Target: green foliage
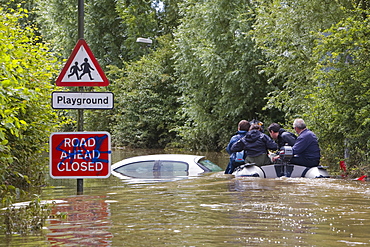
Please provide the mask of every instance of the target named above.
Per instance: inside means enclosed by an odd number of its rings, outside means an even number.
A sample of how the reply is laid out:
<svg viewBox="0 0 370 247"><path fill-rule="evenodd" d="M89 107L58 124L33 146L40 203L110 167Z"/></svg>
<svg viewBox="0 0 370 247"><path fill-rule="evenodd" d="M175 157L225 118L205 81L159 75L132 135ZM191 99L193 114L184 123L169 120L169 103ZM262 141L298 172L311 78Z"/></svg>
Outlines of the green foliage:
<svg viewBox="0 0 370 247"><path fill-rule="evenodd" d="M87 30L87 36L92 37L94 33L96 37L107 37L106 30L114 30L109 34L110 40L91 39L91 46L97 49L92 49L96 57L101 58L105 57L107 62L102 65L108 65L119 70L126 65L123 61L137 61L142 56L148 52L148 48L135 41L139 37L154 37L157 29L157 21L155 18L155 10L151 5L151 1L95 1L95 3L90 2L87 4L86 13L87 18L94 22L99 18L103 19L106 26L102 27L103 23L98 23ZM115 117L121 111L116 105L114 110L106 111L86 111L85 118L85 127L89 130L105 130L112 133L115 132L116 124L121 125L115 121L119 118ZM119 95L122 93L119 89L119 85L115 86L123 78L116 78L113 74L109 78L112 84L107 89L114 92L115 96ZM110 43L116 44L119 49L112 49ZM110 5L110 10L106 10L106 5ZM110 12L114 12L114 15L106 15ZM101 16L95 19L94 16ZM115 57L115 62L111 60ZM107 67L108 74L110 69Z"/></svg>
<svg viewBox="0 0 370 247"><path fill-rule="evenodd" d="M254 35L258 46L262 48L268 61L262 68L269 76L269 82L276 86L276 90L270 93L267 107L277 107L286 113L286 118L304 117L309 127L318 135L323 155L322 164L337 165L339 160L343 160L345 152L350 154L350 163L355 164L362 168L367 166L368 162L367 154L369 137L367 121L368 74L368 42L366 38L368 34L368 12L362 8L367 8L363 1L287 1L289 2L259 0L258 5Z"/></svg>
<svg viewBox="0 0 370 247"><path fill-rule="evenodd" d="M320 106L315 109L315 113L320 121L327 124L325 129L323 125L319 125L321 130L320 135L326 142L340 147L340 150L348 149L350 154L348 164L356 165L358 167L364 167L368 166L370 160L367 154L370 147L370 143L367 141L370 137L370 117L369 119L370 109L368 103L370 95L370 79L369 58L370 42L368 41L370 22L368 17L370 12L359 9L350 11L351 17L344 19L323 32L328 35L321 35L315 51L315 56L318 61L315 72L314 80L318 82L315 92L315 102L322 102Z"/></svg>
<svg viewBox="0 0 370 247"><path fill-rule="evenodd" d="M43 203L42 204L41 200L37 197L27 205L18 207L13 206L9 206L5 211L4 216L4 226L5 234L15 234L26 235L32 233L36 233L40 232L45 224L46 219L50 216L53 204Z"/></svg>
<svg viewBox="0 0 370 247"><path fill-rule="evenodd" d="M139 61L127 65L123 75L121 79L117 79L115 86L115 100L116 114L115 119L116 125L113 130L113 142L117 145L121 145L148 148L164 148L169 142L174 140L175 133L169 131L179 124L176 115L176 111L178 108L177 98L179 97L173 78L170 64L173 53L167 44L171 42L164 37L157 41L166 45L158 47L156 51L152 51L149 55L145 56ZM113 67L111 73L123 73L121 70L114 71Z"/></svg>
<svg viewBox="0 0 370 247"><path fill-rule="evenodd" d="M326 129L332 138L333 128L329 127L331 116L327 108L336 103L324 98L318 98L316 89L319 83L315 78L315 67L317 63L317 59L313 54L318 33L341 20L346 13L343 8L349 1L312 1L287 1L289 2L259 0L253 34L258 45L263 51L268 61L260 68L266 72L269 77L269 83L275 86L275 90L269 93L267 108L272 108L276 107L286 113L286 119L291 122L294 117L301 117L305 119L308 125L319 137L321 146L324 147L324 157L331 159L335 156L328 157L336 150L343 150L338 143L344 143L337 140L331 143L326 141L322 134ZM335 155L339 154L335 151Z"/></svg>
<svg viewBox="0 0 370 247"><path fill-rule="evenodd" d="M85 3L86 39L103 67L109 66L110 90L114 92L116 101L114 111L87 111L85 125L90 130L107 130L113 133L113 140L116 145L151 147L179 146L200 149L219 150L223 149L234 131L239 120L257 118L267 124L271 122L290 123L294 117L302 117L319 138L325 164L336 164L343 156L345 150L349 151L351 162L359 165L359 170L368 167L369 109L367 104L368 92L368 28L369 6L367 1L359 0L295 0L283 1L277 0L237 1L215 0L200 1L167 0L163 1L93 0ZM77 39L77 2L72 0L62 1L35 0L39 5L38 19L45 39L53 41L54 50L66 48L63 58L67 58ZM153 38L153 45L150 49L135 42L138 37ZM6 151L7 143L0 147ZM20 121L19 127L27 128ZM76 114L70 111L66 114Z"/></svg>
<svg viewBox="0 0 370 247"><path fill-rule="evenodd" d="M86 1L85 16L85 37L95 56L99 61L100 65L104 68L108 65L122 66L122 60L127 59L129 50L127 47L130 41L127 40L127 25L118 14L120 13L116 10L117 0L90 0Z"/></svg>
<svg viewBox="0 0 370 247"><path fill-rule="evenodd" d="M263 51L267 58L267 61L262 68L269 76L269 83L275 86L275 90L270 93L268 107L272 108L276 107L286 113L288 119L297 116L303 116L312 100L310 96L315 83L310 80L316 61L312 59L312 50L317 38L316 33L330 26L340 20L343 15L341 8L337 1L326 0L326 1L297 0L284 2L277 0L273 1L263 0L258 0L258 5L255 25L253 34L258 45Z"/></svg>
<svg viewBox="0 0 370 247"><path fill-rule="evenodd" d="M37 22L39 26L44 39L51 43L52 50L62 53L62 58L67 59L69 56L78 39L78 10L77 6L79 1L73 0L65 0L61 1L57 0L47 1L39 0L35 0L37 8Z"/></svg>
<svg viewBox="0 0 370 247"><path fill-rule="evenodd" d="M83 24L84 30L84 37L99 63L104 68L108 65L122 66L122 59L127 59L127 48L125 44L127 28L120 18L116 9L116 0L92 0L90 1L85 1L84 10L84 20ZM63 54L62 58L67 59L69 56L79 37L78 34L78 1L74 0L63 0L65 1L55 0L48 1L40 0L35 0L38 8L37 15L38 13L37 21L44 39L52 43L54 51L59 51Z"/></svg>
<svg viewBox="0 0 370 247"><path fill-rule="evenodd" d="M51 108L50 99L52 87L49 81L55 74L57 64L53 55L45 44L41 43L38 37L34 35L34 29L30 26L20 26L18 20L27 18L27 10L20 7L19 11L5 11L1 8L0 37L0 64L2 68L0 72L0 118L1 122L0 129L0 180L2 185L0 192L3 203L9 203L14 192L18 189L24 189L40 185L45 162L39 162L41 154L47 147L47 142L49 134L58 123L58 119Z"/></svg>
<svg viewBox="0 0 370 247"><path fill-rule="evenodd" d="M125 49L128 55L123 59L126 61L132 60L136 60L146 53L146 50L140 48L142 44L136 43L136 39L139 37L143 37L147 38L156 36L158 28L158 22L156 18L156 11L152 5L152 0L121 0L117 2L117 11L120 17L125 25L125 36L126 34Z"/></svg>
<svg viewBox="0 0 370 247"><path fill-rule="evenodd" d="M188 145L197 149L219 150L224 148L225 142L236 129L237 123L242 119L251 119L262 115L262 108L265 104L265 98L268 88L264 76L258 72L257 66L261 65L263 57L260 51L255 48L255 44L249 34L253 23L253 7L248 5L249 1L237 1L214 0L210 1L189 1L181 5L180 13L184 16L175 35L176 55L175 60L179 86L182 92L182 113L186 122L184 126L179 126L178 130Z"/></svg>
<svg viewBox="0 0 370 247"><path fill-rule="evenodd" d="M170 125L172 129L177 116L171 116L169 120L165 115L173 114L177 111L176 94L174 88L174 79L166 79L173 76L170 50L171 40L171 35L165 35L176 26L176 22L172 23L169 21L177 18L173 11L177 5L177 1L170 0L163 2L163 7L159 8L158 3L151 1L117 1L116 8L123 26L126 37L123 43L126 55L121 58L126 61L130 61L117 66L112 66L107 74L111 81L111 85L107 89L114 92L116 101L114 111L86 111L86 128L93 130L106 130L112 133L118 133L114 138L114 143L121 145L155 147L163 147L168 144L170 136L174 137L175 133L168 134ZM142 108L137 105L128 105L126 101L129 95L143 101L142 94L147 98L163 98L152 101L143 102ZM151 47L136 42L137 37L156 37ZM172 109L162 109L154 110L156 106L161 105L163 101L163 105L172 106ZM141 86L148 83L158 86ZM147 80L136 84L138 79ZM142 116L143 111L152 113ZM142 60L138 61L143 55L147 55ZM133 81L126 85L128 79ZM146 111L144 107L152 109Z"/></svg>
<svg viewBox="0 0 370 247"><path fill-rule="evenodd" d="M157 0L152 2L152 7L155 1L155 5L158 23L158 30L157 35L173 35L176 29L179 25L181 21L181 16L180 9L179 5L184 1L182 0L165 0L161 1Z"/></svg>

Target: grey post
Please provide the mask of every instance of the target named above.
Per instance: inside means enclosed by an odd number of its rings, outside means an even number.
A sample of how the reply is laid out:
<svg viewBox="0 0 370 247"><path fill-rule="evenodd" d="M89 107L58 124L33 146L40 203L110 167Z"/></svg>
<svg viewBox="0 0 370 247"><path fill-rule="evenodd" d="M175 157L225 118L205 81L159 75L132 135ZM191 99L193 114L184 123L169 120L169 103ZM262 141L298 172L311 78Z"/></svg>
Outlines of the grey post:
<svg viewBox="0 0 370 247"><path fill-rule="evenodd" d="M78 0L78 39L83 39L84 37L84 0ZM83 127L84 121L84 110L82 109L78 109L78 131L83 131L84 129L84 125ZM83 179L77 179L77 194L79 195L83 194ZM84 91L84 87L80 86L82 87L79 87L79 91L82 92Z"/></svg>

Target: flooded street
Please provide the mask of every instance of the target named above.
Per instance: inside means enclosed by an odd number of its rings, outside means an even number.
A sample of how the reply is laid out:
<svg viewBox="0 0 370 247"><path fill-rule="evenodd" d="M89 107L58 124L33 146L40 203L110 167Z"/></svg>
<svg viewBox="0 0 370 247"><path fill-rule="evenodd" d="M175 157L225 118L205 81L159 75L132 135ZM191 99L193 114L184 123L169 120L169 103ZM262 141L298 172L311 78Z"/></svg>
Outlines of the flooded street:
<svg viewBox="0 0 370 247"><path fill-rule="evenodd" d="M56 200L56 205L52 213L62 212L67 215L66 219L50 219L42 235L38 236L14 236L10 238L1 235L1 246L184 246L365 246L370 245L370 183L348 180L332 179L282 178L277 179L251 178L238 178L218 172L191 179L168 182L132 183L128 180L121 180L113 176L107 179L84 179L84 195L76 195L76 181L67 179L50 180L54 187L45 189L41 199ZM227 156L206 156L224 169L227 163ZM124 158L125 154L117 150L113 155L114 162Z"/></svg>

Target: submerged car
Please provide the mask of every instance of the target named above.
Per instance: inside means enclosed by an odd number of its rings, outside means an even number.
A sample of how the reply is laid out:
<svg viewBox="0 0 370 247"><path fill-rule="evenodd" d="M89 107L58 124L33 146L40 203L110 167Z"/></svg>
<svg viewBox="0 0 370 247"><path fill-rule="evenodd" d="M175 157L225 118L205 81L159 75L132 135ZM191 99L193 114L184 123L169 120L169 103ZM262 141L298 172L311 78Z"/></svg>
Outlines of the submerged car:
<svg viewBox="0 0 370 247"><path fill-rule="evenodd" d="M203 173L222 171L220 167L208 160L204 156L181 154L157 154L155 155L150 155L131 157L118 162L112 165L112 174L118 178L127 179L164 180L174 180L198 176Z"/></svg>

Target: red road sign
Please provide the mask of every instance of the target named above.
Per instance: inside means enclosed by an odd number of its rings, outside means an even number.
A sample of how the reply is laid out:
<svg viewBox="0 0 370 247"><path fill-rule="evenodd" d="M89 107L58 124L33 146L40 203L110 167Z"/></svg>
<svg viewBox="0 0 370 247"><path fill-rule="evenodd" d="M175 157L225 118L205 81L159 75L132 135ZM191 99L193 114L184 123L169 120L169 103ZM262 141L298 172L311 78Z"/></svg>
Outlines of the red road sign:
<svg viewBox="0 0 370 247"><path fill-rule="evenodd" d="M108 132L63 132L59 133L52 133L50 136L50 174L52 178L69 178L67 179L76 178L106 178L110 176L111 164L111 158L110 135Z"/></svg>
<svg viewBox="0 0 370 247"><path fill-rule="evenodd" d="M87 44L84 39L80 39L77 43L72 52L72 53L57 79L55 84L58 86L108 86L109 82L99 64L92 52Z"/></svg>

